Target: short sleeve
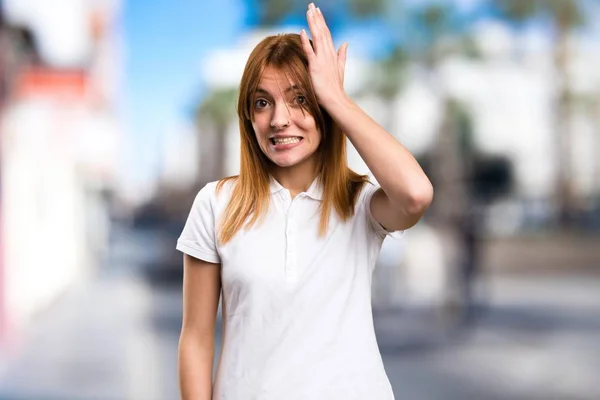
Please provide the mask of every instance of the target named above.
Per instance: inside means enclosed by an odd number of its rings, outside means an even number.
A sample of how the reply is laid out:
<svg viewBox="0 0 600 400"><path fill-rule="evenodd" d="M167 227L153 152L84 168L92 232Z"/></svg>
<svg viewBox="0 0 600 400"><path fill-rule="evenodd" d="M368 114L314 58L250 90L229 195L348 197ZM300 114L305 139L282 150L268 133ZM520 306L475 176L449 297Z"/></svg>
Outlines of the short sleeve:
<svg viewBox="0 0 600 400"><path fill-rule="evenodd" d="M380 186L369 182L363 190L363 194L361 197L366 216L370 225L378 236L383 239L387 236L389 236L395 239L402 237L405 231L403 230L389 231L384 227L376 220L372 214L371 209L371 200L376 191L381 188Z"/></svg>
<svg viewBox="0 0 600 400"><path fill-rule="evenodd" d="M206 185L200 190L195 199L183 230L177 242L176 249L186 254L205 261L215 263L220 263L220 258L216 246L214 205L215 195L215 185L211 183Z"/></svg>

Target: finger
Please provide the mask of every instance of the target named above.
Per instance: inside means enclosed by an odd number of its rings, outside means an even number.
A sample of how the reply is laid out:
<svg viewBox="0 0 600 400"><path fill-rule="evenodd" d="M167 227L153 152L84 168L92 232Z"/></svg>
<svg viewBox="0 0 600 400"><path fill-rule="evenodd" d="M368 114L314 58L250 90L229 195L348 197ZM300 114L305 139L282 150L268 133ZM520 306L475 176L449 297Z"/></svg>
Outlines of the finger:
<svg viewBox="0 0 600 400"><path fill-rule="evenodd" d="M330 30L327 25L324 17L320 9L317 6L316 11L316 22L319 29L319 33L321 34L321 40L329 45L333 46L333 41ZM335 47L332 48L335 50Z"/></svg>
<svg viewBox="0 0 600 400"><path fill-rule="evenodd" d="M310 32L315 46L315 50L318 51L319 47L317 44L321 37L318 25L316 19L316 12L313 7L309 6L309 10L307 12L307 20L309 27Z"/></svg>
<svg viewBox="0 0 600 400"><path fill-rule="evenodd" d="M303 48L308 59L310 64L311 61L314 57L315 56L313 47L312 46L308 37L308 35L304 29L303 28L300 34L302 45Z"/></svg>
<svg viewBox="0 0 600 400"><path fill-rule="evenodd" d="M315 22L319 30L319 32L323 34L324 35L324 39L327 33L328 33L328 29L326 24L324 20L324 17L319 7L318 7L313 10L315 19Z"/></svg>

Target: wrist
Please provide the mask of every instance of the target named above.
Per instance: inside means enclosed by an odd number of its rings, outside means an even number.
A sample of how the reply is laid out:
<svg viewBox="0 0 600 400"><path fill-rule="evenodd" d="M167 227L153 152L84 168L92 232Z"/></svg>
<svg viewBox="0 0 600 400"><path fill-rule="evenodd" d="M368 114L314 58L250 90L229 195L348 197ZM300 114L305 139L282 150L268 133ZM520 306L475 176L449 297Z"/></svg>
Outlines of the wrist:
<svg viewBox="0 0 600 400"><path fill-rule="evenodd" d="M321 101L321 104L326 111L334 118L337 113L343 109L347 109L352 107L354 103L350 97L344 92L338 93L333 93L328 96Z"/></svg>

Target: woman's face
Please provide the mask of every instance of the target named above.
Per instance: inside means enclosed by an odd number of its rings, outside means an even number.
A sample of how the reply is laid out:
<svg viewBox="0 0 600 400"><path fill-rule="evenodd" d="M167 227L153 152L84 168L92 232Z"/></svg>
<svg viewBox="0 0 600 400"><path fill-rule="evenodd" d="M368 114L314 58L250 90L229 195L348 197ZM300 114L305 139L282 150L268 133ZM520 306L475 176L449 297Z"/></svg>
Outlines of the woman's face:
<svg viewBox="0 0 600 400"><path fill-rule="evenodd" d="M252 124L258 143L263 152L276 166L283 167L297 166L304 163L315 163L316 152L321 140L321 135L316 125L315 118L301 107L306 101L305 97L283 73L271 67L267 67L264 71L255 94L252 100L254 104L254 120Z"/></svg>

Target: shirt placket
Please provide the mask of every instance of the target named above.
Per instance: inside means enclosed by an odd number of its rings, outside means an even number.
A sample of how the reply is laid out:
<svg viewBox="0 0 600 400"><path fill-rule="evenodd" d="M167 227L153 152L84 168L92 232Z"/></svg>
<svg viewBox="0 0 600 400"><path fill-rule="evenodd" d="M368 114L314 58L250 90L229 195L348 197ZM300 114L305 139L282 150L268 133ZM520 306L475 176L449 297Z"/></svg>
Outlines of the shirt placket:
<svg viewBox="0 0 600 400"><path fill-rule="evenodd" d="M286 282L293 283L297 281L296 246L296 240L295 213L294 209L297 208L297 202L293 199L288 209L286 220L286 246L285 269Z"/></svg>

